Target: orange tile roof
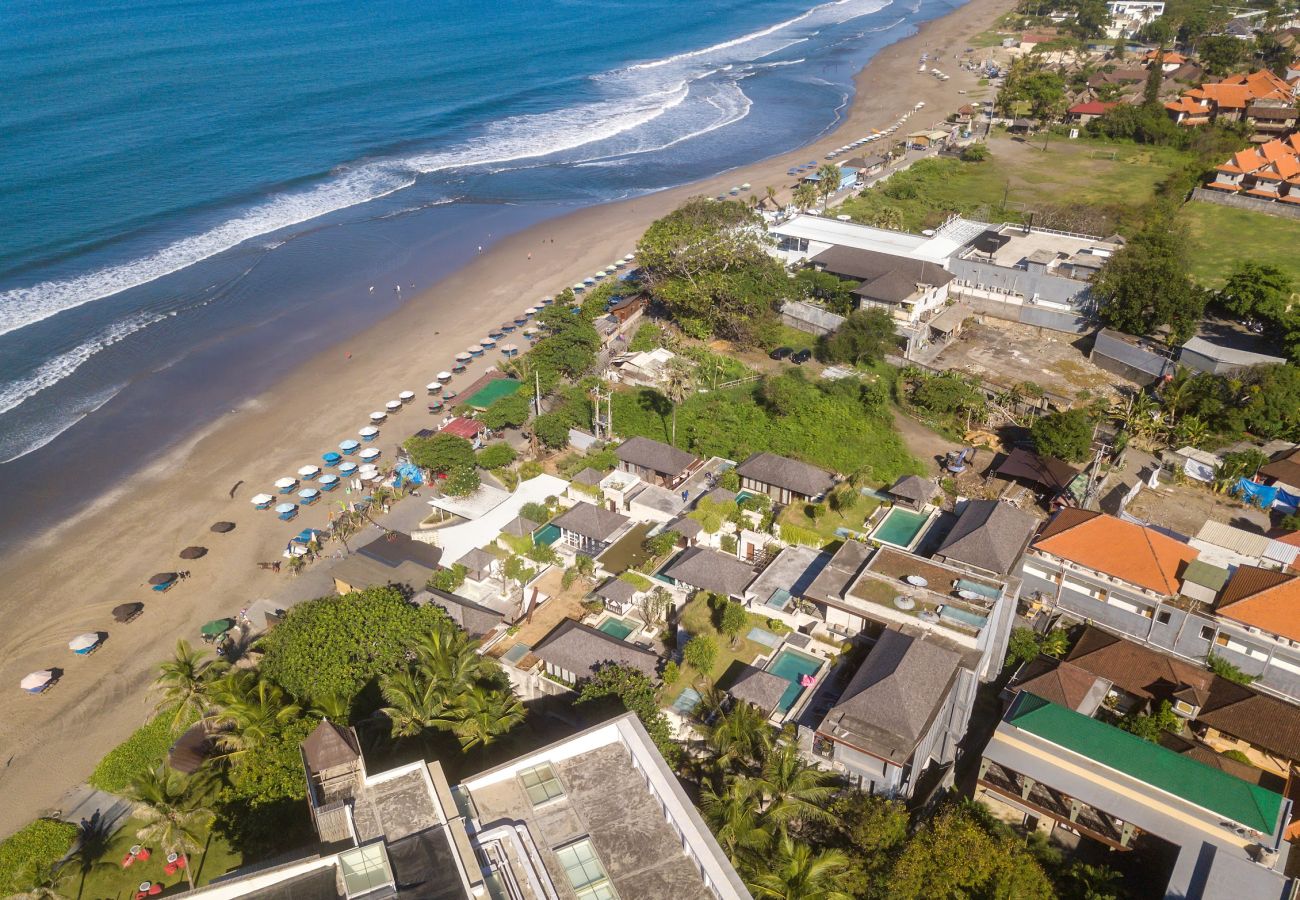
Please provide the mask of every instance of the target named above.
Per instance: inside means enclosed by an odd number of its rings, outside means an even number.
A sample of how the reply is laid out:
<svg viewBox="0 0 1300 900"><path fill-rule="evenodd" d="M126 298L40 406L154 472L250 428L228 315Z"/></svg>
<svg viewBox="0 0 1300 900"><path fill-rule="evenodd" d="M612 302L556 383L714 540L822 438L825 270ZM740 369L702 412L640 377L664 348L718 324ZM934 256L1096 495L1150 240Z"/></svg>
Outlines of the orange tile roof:
<svg viewBox="0 0 1300 900"><path fill-rule="evenodd" d="M1225 586L1215 609L1220 616L1293 640L1300 640L1300 576L1242 564L1233 574Z"/></svg>
<svg viewBox="0 0 1300 900"><path fill-rule="evenodd" d="M1227 191L1236 193L1240 189L1241 185L1227 182L1216 182L1218 181L1206 184L1207 188Z"/></svg>
<svg viewBox="0 0 1300 900"><path fill-rule="evenodd" d="M1049 522L1033 545L1034 549L1056 556L1164 595L1175 595L1179 589L1179 574L1184 564L1196 559L1199 553L1196 549L1153 530L1101 513L1071 508L1062 510Z"/></svg>

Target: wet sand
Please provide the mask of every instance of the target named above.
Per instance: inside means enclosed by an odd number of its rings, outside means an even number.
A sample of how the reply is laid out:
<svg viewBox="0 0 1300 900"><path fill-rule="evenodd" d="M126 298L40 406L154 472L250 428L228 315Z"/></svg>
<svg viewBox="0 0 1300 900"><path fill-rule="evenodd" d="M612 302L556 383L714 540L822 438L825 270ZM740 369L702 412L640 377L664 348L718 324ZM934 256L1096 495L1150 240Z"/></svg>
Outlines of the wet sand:
<svg viewBox="0 0 1300 900"><path fill-rule="evenodd" d="M384 425L378 445L389 460L401 439L437 420L424 410L424 385L460 351L485 336L489 328L632 251L645 226L693 195L715 195L746 181L760 197L769 183L789 197L789 169L894 121L918 101L927 103L900 131L920 129L966 102L958 90L975 88L975 75L959 70L953 55L1014 4L1009 0L973 0L952 14L921 26L919 33L882 51L858 77L854 102L839 130L797 151L676 189L580 211L507 238L367 331L321 353L271 389L218 419L76 516L0 560L4 588L0 601L4 625L0 648L0 787L7 801L0 810L0 836L59 804L63 793L87 777L100 757L144 721L154 701L148 692L157 666L181 636L196 643L200 624L280 591L289 575L260 570L255 563L277 559L285 544L300 528L321 525L339 492L287 524L252 508L249 497L311 462L368 423L366 416L405 389L417 392L416 400ZM25 673L54 666L64 670L60 682L43 696L27 696L16 688ZM65 645L73 636L88 630L109 632L107 642L88 658L76 658ZM187 569L193 576L163 595L149 591L146 581L154 572ZM114 625L109 610L128 600L145 602L145 614L129 625ZM945 54L936 64L953 77L947 83L917 72L921 52ZM493 350L453 383L465 386L501 356ZM175 554L191 543L211 548L206 558L186 563ZM237 522L237 530L224 536L208 532L213 521Z"/></svg>

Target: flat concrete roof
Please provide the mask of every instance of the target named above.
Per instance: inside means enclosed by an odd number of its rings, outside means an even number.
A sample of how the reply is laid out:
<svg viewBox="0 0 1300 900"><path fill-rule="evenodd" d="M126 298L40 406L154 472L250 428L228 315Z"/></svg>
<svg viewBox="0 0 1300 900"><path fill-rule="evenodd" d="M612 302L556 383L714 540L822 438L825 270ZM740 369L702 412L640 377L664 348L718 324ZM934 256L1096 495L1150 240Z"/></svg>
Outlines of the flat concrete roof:
<svg viewBox="0 0 1300 900"><path fill-rule="evenodd" d="M993 264L1003 267L1016 267L1028 258L1045 254L1065 259L1091 247L1114 252L1119 246L1099 238L1082 236L1071 236L1035 230L1026 234L1020 226L1003 226L998 233L1011 239L993 254ZM963 257L987 259L987 255L978 250L972 249Z"/></svg>
<svg viewBox="0 0 1300 900"><path fill-rule="evenodd" d="M769 227L772 234L806 239L815 242L897 255L943 264L959 246L956 242L940 237L929 237L884 229L812 215L803 214Z"/></svg>

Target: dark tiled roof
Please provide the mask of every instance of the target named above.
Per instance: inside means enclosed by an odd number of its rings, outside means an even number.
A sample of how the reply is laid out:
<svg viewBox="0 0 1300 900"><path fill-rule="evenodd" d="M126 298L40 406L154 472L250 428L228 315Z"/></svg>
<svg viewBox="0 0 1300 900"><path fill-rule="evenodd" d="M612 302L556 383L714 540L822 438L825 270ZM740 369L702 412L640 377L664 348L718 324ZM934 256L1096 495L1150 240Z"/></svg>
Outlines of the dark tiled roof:
<svg viewBox="0 0 1300 900"><path fill-rule="evenodd" d="M812 264L840 277L867 282L873 281L891 273L904 277L914 290L916 282L939 287L949 283L954 277L937 264L890 254L835 245L811 258Z"/></svg>
<svg viewBox="0 0 1300 900"><path fill-rule="evenodd" d="M606 663L614 663L638 669L652 678L656 676L659 657L650 651L611 636L597 629L566 618L533 648L532 653L547 663L557 666L581 678L588 677Z"/></svg>
<svg viewBox="0 0 1300 900"><path fill-rule="evenodd" d="M609 579L595 591L596 596L619 603L629 602L637 592L637 588L629 582L619 578L615 577Z"/></svg>
<svg viewBox="0 0 1300 900"><path fill-rule="evenodd" d="M596 486L604 477L603 473L591 467L586 467L580 471L573 477L572 481L576 483L591 486Z"/></svg>
<svg viewBox="0 0 1300 900"><path fill-rule="evenodd" d="M1260 468L1259 473L1294 486L1300 486L1300 448L1291 448L1293 449L1278 452L1273 455L1268 463Z"/></svg>
<svg viewBox="0 0 1300 900"><path fill-rule="evenodd" d="M917 475L907 475L897 480L887 491L890 495L922 504L929 502L937 490L937 485L931 480L922 478Z"/></svg>
<svg viewBox="0 0 1300 900"><path fill-rule="evenodd" d="M489 632L503 621L503 617L499 612L452 593L434 588L430 588L415 595L413 601L418 604L432 604L444 609L455 623L470 636L477 638Z"/></svg>
<svg viewBox="0 0 1300 900"><path fill-rule="evenodd" d="M411 561L430 568L436 568L441 558L442 550L430 544L412 539L409 535L398 532L390 532L358 548L356 553L388 566L395 568L403 562Z"/></svg>
<svg viewBox="0 0 1300 900"><path fill-rule="evenodd" d="M1202 723L1288 759L1300 759L1300 708L1217 676L1212 681L1208 697L1196 719Z"/></svg>
<svg viewBox="0 0 1300 900"><path fill-rule="evenodd" d="M503 527L502 531L513 536L522 537L530 534L539 528L541 523L534 522L522 516L518 516Z"/></svg>
<svg viewBox="0 0 1300 900"><path fill-rule="evenodd" d="M1008 478L1021 478L1032 481L1052 490L1064 490L1080 472L1067 463L1052 457L1043 457L1031 451L1016 447L997 469L997 475Z"/></svg>
<svg viewBox="0 0 1300 900"><path fill-rule="evenodd" d="M639 436L627 440L616 449L615 454L621 461L665 475L677 475L696 461L696 456L665 443Z"/></svg>
<svg viewBox="0 0 1300 900"><path fill-rule="evenodd" d="M480 576L486 576L490 571L491 567L496 561L496 557L481 548L473 548L457 562L465 567L470 573L475 576L475 580L480 580Z"/></svg>
<svg viewBox="0 0 1300 900"><path fill-rule="evenodd" d="M750 665L745 665L727 691L733 698L750 703L769 714L775 710L786 689L790 687L790 682L780 676L762 670Z"/></svg>
<svg viewBox="0 0 1300 900"><path fill-rule="evenodd" d="M1088 626L1065 660L1110 681L1118 688L1143 699L1166 699L1175 691L1185 686L1208 690L1214 676L1211 672L1175 659L1159 652L1123 639L1097 628Z"/></svg>
<svg viewBox="0 0 1300 900"><path fill-rule="evenodd" d="M1107 680L1070 663L1041 655L1026 664L1017 675L1016 680L1009 686L1014 690L1024 690L1055 703L1088 715L1095 711L1111 685Z"/></svg>
<svg viewBox="0 0 1300 900"><path fill-rule="evenodd" d="M632 520L614 511L604 509L589 503L579 502L552 521L554 525L564 530L570 531L597 541L607 541Z"/></svg>
<svg viewBox="0 0 1300 900"><path fill-rule="evenodd" d="M936 555L1000 574L1007 574L1015 564L1038 526L1038 521L1035 517L1008 504L990 500L972 500L967 503L954 526L945 539Z"/></svg>
<svg viewBox="0 0 1300 900"><path fill-rule="evenodd" d="M841 697L818 728L819 732L898 765L905 764L939 712L953 684L960 659L958 654L931 642L888 629L883 632Z"/></svg>
<svg viewBox="0 0 1300 900"><path fill-rule="evenodd" d="M354 763L359 759L361 755L355 732L350 728L337 725L327 720L323 720L302 743L302 752L310 770L318 773L337 767Z"/></svg>
<svg viewBox="0 0 1300 900"><path fill-rule="evenodd" d="M747 563L733 556L702 548L689 548L663 573L679 582L726 596L741 596L754 577L753 568Z"/></svg>
<svg viewBox="0 0 1300 900"><path fill-rule="evenodd" d="M764 484L773 485L803 495L813 497L823 494L834 486L834 476L819 468L800 461L767 453L755 453L737 467L738 475Z"/></svg>

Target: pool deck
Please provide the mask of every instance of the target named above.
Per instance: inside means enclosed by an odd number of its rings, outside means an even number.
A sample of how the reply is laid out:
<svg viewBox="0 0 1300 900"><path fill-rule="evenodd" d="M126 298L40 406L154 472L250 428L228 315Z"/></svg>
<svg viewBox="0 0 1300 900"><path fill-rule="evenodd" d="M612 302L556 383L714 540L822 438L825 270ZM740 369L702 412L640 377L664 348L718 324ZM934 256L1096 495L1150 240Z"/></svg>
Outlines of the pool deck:
<svg viewBox="0 0 1300 900"><path fill-rule="evenodd" d="M935 507L926 506L922 511L915 511L898 506L894 506L885 510L879 522L874 525L869 534L869 539L889 546L898 547L905 550L912 550L924 540L926 534L935 521L940 510ZM906 544L901 544L882 536L881 532L888 527L891 521L895 516L924 518Z"/></svg>

